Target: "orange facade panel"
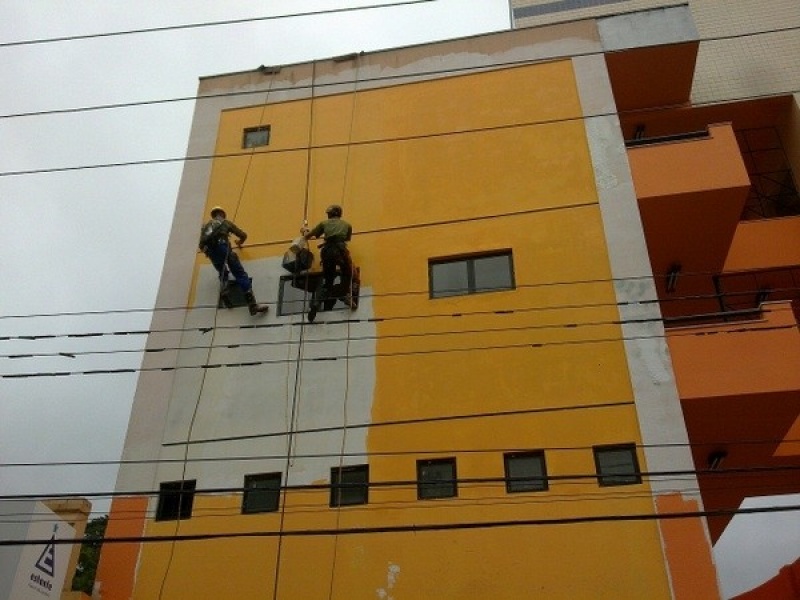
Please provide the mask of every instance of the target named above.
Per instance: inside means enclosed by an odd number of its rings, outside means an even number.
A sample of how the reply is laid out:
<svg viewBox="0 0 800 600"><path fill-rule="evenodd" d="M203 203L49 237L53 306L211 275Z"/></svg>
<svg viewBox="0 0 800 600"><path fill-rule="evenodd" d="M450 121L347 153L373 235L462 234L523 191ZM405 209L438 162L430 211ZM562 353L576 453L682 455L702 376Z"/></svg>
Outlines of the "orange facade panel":
<svg viewBox="0 0 800 600"><path fill-rule="evenodd" d="M629 148L628 156L637 196L640 202L649 198L661 198L714 190L736 189L747 190L751 183L731 123L708 125L706 136L641 145Z"/></svg>
<svg viewBox="0 0 800 600"><path fill-rule="evenodd" d="M775 219L743 221L738 225L725 265L725 271L743 271L800 266L800 215Z"/></svg>
<svg viewBox="0 0 800 600"><path fill-rule="evenodd" d="M800 329L790 301L764 303L761 319L734 323L675 328L666 333L681 399L720 397L800 390L800 371L797 367L797 358L800 354Z"/></svg>

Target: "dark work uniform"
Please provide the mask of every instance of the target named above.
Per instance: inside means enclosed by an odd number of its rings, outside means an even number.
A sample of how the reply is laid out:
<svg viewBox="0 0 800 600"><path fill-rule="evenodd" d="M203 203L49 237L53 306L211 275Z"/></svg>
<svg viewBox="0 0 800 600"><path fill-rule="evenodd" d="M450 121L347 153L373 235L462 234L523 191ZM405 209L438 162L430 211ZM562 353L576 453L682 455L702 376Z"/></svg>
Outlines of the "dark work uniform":
<svg viewBox="0 0 800 600"><path fill-rule="evenodd" d="M329 218L319 223L309 232L309 236L318 238L324 236L324 243L321 249L321 260L324 284L318 295L320 302L325 299L333 287L337 275L341 275L341 288L349 294L353 275L351 257L346 243L352 238L352 226L340 218Z"/></svg>
<svg viewBox="0 0 800 600"><path fill-rule="evenodd" d="M199 247L206 255L219 273L223 290L228 280L228 275L230 272L244 293L251 291L252 283L238 256L231 247L229 236L234 233L243 244L248 235L231 221L213 219L201 227Z"/></svg>

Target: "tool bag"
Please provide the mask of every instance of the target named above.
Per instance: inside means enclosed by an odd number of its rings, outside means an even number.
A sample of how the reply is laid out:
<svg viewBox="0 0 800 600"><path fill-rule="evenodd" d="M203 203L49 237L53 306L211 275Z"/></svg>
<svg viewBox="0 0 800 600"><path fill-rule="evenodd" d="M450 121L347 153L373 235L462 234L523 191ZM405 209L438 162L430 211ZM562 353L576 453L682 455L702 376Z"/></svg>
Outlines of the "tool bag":
<svg viewBox="0 0 800 600"><path fill-rule="evenodd" d="M308 270L312 267L314 260L314 255L308 247L307 242L303 236L295 239L289 249L284 255L282 263L283 268L289 272L294 274L301 273Z"/></svg>

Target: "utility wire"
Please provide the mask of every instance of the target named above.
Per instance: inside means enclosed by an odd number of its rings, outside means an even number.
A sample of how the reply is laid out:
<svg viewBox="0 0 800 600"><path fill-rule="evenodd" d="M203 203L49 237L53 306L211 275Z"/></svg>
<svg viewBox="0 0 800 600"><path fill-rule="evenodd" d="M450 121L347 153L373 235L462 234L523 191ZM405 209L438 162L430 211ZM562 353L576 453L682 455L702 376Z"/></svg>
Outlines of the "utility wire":
<svg viewBox="0 0 800 600"><path fill-rule="evenodd" d="M315 144L309 149L321 150L355 146L361 146L442 138L517 129L521 128L551 125L581 121L603 117L618 117L624 114L617 111L609 111L590 114L513 123L414 135L398 136L387 138L376 138L344 142L334 142ZM178 157L134 160L62 167L51 167L11 171L0 171L0 177L6 177L80 171L97 169L192 162L243 157L242 152L230 152ZM266 155L310 151L305 145L287 148L261 150L254 153ZM748 98L761 98L780 97L800 93L800 88L775 94L756 95ZM697 103L695 107L727 104L730 100L716 100L707 104ZM646 112L657 112L661 110L673 110L674 106L648 108ZM737 101L743 101L747 98L736 98ZM637 109L636 114L644 111Z"/></svg>
<svg viewBox="0 0 800 600"><path fill-rule="evenodd" d="M436 0L399 0L395 2L362 6L348 7L274 15L215 21L208 21L184 24L172 25L89 34L85 34L4 42L0 42L0 48L24 46L92 39L151 33L234 25L283 19L362 11L374 9L388 8L432 2Z"/></svg>
<svg viewBox="0 0 800 600"><path fill-rule="evenodd" d="M437 455L461 455L507 453L531 451L529 447L514 446L512 447L416 449L406 450L382 451L344 452L342 456L350 458L391 457ZM161 458L154 459L67 460L40 462L10 462L0 463L1 468L70 467L125 465L168 464L183 463L184 458ZM800 439L790 438L777 438L773 439L727 440L696 442L650 443L632 444L635 448L669 449L674 448L715 448L720 447L731 448L755 446L772 446L783 443L790 444L800 443ZM269 454L265 455L242 455L208 456L185 459L186 463L243 462L285 459L285 454ZM593 445L579 445L577 446L536 446L535 451L551 452L584 451L594 449ZM341 453L322 452L318 453L295 453L292 458L305 459L338 458ZM280 434L287 435L287 431Z"/></svg>
<svg viewBox="0 0 800 600"><path fill-rule="evenodd" d="M549 482L594 481L605 478L623 477L635 477L648 480L681 481L683 477L690 477L698 475L719 478L731 477L740 478L784 473L791 474L800 471L800 465L781 465L777 466L755 466L714 470L710 469L687 469L664 471L631 471L623 474L577 473L558 475L549 473L543 477L529 477L513 478L501 477L447 478L435 480L444 483L454 483L460 486L506 483L510 480L545 480ZM75 493L66 492L52 493L10 494L0 495L0 501L25 500L60 499L74 498L78 496L107 498L120 497L158 497L162 490L129 490L127 491ZM379 489L402 488L416 489L420 482L416 480L404 480L369 481L362 483L321 483L294 485L281 485L280 490L311 491L317 490L326 491L339 487L360 488L366 487ZM239 493L244 493L248 489L240 486L198 488L190 492L196 495L213 495ZM641 481L628 485L641 485Z"/></svg>
<svg viewBox="0 0 800 600"><path fill-rule="evenodd" d="M800 325L796 324L774 326L742 327L725 331L686 331L674 334L660 334L629 336L613 336L551 341L529 341L505 344L491 344L474 346L383 352L367 352L346 356L335 354L325 356L303 357L302 361L307 363L333 361L345 359L367 359L447 354L448 353L475 352L496 350L531 349L570 345L599 344L646 340L657 340L680 337L704 337L710 335L729 335L797 329ZM179 371L193 369L242 368L293 363L294 359L279 358L259 360L183 365L173 364L160 366L56 371L0 374L0 379L18 379L44 377L59 377L77 375L103 375ZM324 322L329 325L340 324L347 325L354 321L345 320Z"/></svg>
<svg viewBox="0 0 800 600"><path fill-rule="evenodd" d="M565 525L606 522L662 521L668 520L718 517L751 514L787 512L800 510L800 505L741 508L681 512L614 514L543 519L521 519L497 521L442 523L419 525L405 525L357 528L277 530L216 533L188 534L179 536L163 535L104 537L102 543L149 543L195 541L223 539L302 537L325 537L337 535L363 535L393 533L416 533L430 531L450 531L532 526ZM86 542L85 538L67 539L0 540L0 547L57 544L82 544Z"/></svg>
<svg viewBox="0 0 800 600"><path fill-rule="evenodd" d="M280 340L253 342L241 342L213 345L214 349L260 348L304 344L327 344L346 341L367 341L430 338L471 334L512 333L527 331L571 329L639 324L661 324L665 321L661 316L650 318L640 318L566 322L500 327L489 327L478 329L463 329L443 331L429 331L410 333L360 335L345 337L330 337L314 339ZM0 354L0 358L15 360L39 358L74 358L81 356L158 353L172 351L206 350L209 345L173 346L107 350L67 351L27 353ZM742 333L756 331L771 331L794 328L796 325L756 326L750 325L745 329L738 329L727 333ZM362 324L366 322L384 322L391 321L392 317L384 317L373 320L346 320L347 324ZM668 334L662 337L683 337L687 335L706 335L699 332L681 333L677 332ZM758 316L772 312L789 312L791 308L781 310L771 309L758 310ZM502 315L525 313L526 309L511 309L502 312ZM249 326L221 326L213 329L249 329ZM197 327L175 330L186 332L197 331ZM454 318L466 315L437 315ZM736 322L730 321L724 324L729 327ZM282 326L298 326L294 322ZM418 316L419 319L432 318L428 316ZM745 324L749 321L738 321Z"/></svg>
<svg viewBox="0 0 800 600"><path fill-rule="evenodd" d="M216 309L217 305L206 305L200 304L192 306L177 306L146 308L113 309L86 311L71 311L51 313L37 313L6 315L0 315L0 320L73 316L101 316L117 314L146 313L206 309ZM400 230L410 230L486 220L563 209L578 208L591 205L587 203L562 207L542 208L476 217L468 217L453 220L412 224L390 228L362 231L359 235L377 234ZM592 285L656 279L667 277L669 273L655 273L615 277L550 281L525 284L516 283L515 290L524 290L573 285ZM619 305L657 303L672 303L686 300L709 299L718 299L719 293L694 295L673 295L663 298L649 298L602 305ZM372 292L360 294L360 298L385 298L398 297L403 298L416 295L430 295L430 289L418 289L414 290L397 290L389 292ZM719 275L730 277L755 277L761 272L726 272L681 272L682 279ZM725 292L724 297L732 297L759 293L761 289ZM115 335L138 334L150 334L153 330L111 331ZM14 336L22 339L42 339L55 336L47 334L23 336ZM285 246L291 240L279 240L260 244L258 246L280 245ZM88 333L62 334L58 336L87 337L98 334ZM775 288L772 292L799 291L800 287ZM779 271L800 271L800 267L786 267ZM564 307L572 307L576 305L552 305L557 308ZM11 338L7 336L0 336L0 342ZM578 306L599 306L598 304L584 305Z"/></svg>
<svg viewBox="0 0 800 600"><path fill-rule="evenodd" d="M98 105L91 105L59 109L0 114L0 119L5 119L75 113L102 110L107 110L164 104L260 94L264 90L252 91L241 91L147 100ZM365 84L398 80L406 80L410 77L428 77L434 75L459 75L485 71L488 65L452 67L444 69L435 69L392 75L385 75L364 78L360 81ZM508 68L574 58L594 56L606 54L604 50L562 54L555 54L545 58L512 60L499 62L489 66L496 68ZM705 43L794 31L800 29L797 25L792 27L769 29L749 33L724 36L714 36L697 39L701 43ZM782 93L758 95L694 104L694 108L725 103L735 100L750 100L773 97L793 93L788 91ZM308 89L311 85L295 85L288 87L273 87L274 92ZM638 114L644 112L657 112L658 106L647 109L632 109L618 114ZM319 89L327 87L340 86L342 82L319 82L315 85ZM673 105L662 107L663 110L675 109ZM482 35L506 32L502 30L497 32L489 32ZM374 53L385 52L380 50ZM295 65L284 65L288 67Z"/></svg>

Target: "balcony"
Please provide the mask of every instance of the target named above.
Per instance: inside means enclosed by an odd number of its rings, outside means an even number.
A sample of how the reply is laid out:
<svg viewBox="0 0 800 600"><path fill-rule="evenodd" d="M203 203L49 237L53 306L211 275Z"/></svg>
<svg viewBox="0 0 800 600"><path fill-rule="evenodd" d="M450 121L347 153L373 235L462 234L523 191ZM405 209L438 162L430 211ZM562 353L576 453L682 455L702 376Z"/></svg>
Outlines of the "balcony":
<svg viewBox="0 0 800 600"><path fill-rule="evenodd" d="M800 368L800 329L798 325L798 301L764 302L760 318L732 323L673 328L667 331L667 339L705 508L710 511L737 508L745 497L800 492L800 479L783 467L800 467L800 445L792 442L800 428ZM709 518L709 530L714 540L720 536L730 517Z"/></svg>
<svg viewBox="0 0 800 600"><path fill-rule="evenodd" d="M750 189L750 181L732 125L726 123L709 126L705 132L645 140L636 140L628 144L628 156L653 271L657 276L656 281L664 315L670 317L718 310L714 297L716 292L711 277L682 278L679 289L667 289L666 274L679 266L683 273L718 273L722 270ZM697 301L668 302L669 296L674 293L684 298L688 296L702 298Z"/></svg>

